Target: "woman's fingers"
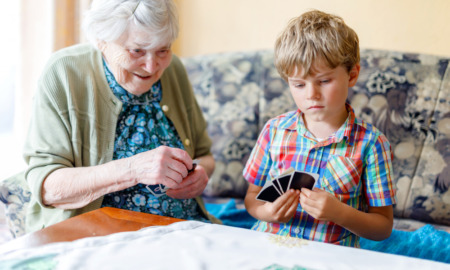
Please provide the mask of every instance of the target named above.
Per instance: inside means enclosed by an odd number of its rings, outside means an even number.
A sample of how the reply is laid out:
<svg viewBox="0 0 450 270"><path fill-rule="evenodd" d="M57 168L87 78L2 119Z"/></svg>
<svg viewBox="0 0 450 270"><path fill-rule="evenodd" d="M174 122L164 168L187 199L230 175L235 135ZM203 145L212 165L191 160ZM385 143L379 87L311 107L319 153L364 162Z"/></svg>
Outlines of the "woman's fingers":
<svg viewBox="0 0 450 270"><path fill-rule="evenodd" d="M175 188L177 184L181 183L188 173L188 169L192 167L192 160L185 150L163 146L162 146L155 149L141 153L133 157L131 161L133 169L131 170L134 174L135 180L137 183L150 184L163 184L171 188Z"/></svg>
<svg viewBox="0 0 450 270"><path fill-rule="evenodd" d="M183 181L183 182L176 187L167 191L167 195L174 198L179 199L186 199L195 197L201 195L206 186L208 182L208 177L205 171L202 166L197 166L197 169L189 174Z"/></svg>

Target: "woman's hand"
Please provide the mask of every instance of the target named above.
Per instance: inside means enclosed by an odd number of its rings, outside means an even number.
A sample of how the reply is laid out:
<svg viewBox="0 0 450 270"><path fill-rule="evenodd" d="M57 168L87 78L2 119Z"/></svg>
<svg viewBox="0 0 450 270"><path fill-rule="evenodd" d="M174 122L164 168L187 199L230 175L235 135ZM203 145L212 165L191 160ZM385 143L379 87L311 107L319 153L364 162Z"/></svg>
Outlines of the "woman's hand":
<svg viewBox="0 0 450 270"><path fill-rule="evenodd" d="M189 173L187 172L193 168L193 161L186 151L179 149L162 146L157 148L137 155L129 158L130 173L136 184L141 183L147 185L162 184L169 188L167 195L176 199L189 199L201 195L207 184L210 176L214 169L214 159L211 155L207 156L198 157L199 163L193 172Z"/></svg>
<svg viewBox="0 0 450 270"><path fill-rule="evenodd" d="M201 195L207 184L209 179L207 174L205 170L201 165L197 165L194 171L188 174L186 178L184 178L182 182L175 187L168 190L166 193L169 196L176 199L186 199L193 198L197 196Z"/></svg>
<svg viewBox="0 0 450 270"><path fill-rule="evenodd" d="M158 147L158 148L144 152L128 158L127 168L129 171L130 177L136 184L141 183L147 185L163 184L169 188L177 188L188 175L188 170L192 168L192 160L185 150L163 146Z"/></svg>

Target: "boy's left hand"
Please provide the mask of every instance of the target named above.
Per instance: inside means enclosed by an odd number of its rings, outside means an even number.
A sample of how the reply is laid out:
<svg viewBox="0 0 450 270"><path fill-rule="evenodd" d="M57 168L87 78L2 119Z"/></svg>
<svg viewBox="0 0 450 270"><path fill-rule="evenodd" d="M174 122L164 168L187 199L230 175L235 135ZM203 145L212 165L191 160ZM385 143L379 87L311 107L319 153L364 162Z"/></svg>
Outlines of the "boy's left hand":
<svg viewBox="0 0 450 270"><path fill-rule="evenodd" d="M315 188L314 190L310 190L302 187L300 195L300 203L302 207L305 211L316 219L320 220L333 221L335 220L335 215L339 213L339 209L342 204L336 197L329 193L323 190Z"/></svg>

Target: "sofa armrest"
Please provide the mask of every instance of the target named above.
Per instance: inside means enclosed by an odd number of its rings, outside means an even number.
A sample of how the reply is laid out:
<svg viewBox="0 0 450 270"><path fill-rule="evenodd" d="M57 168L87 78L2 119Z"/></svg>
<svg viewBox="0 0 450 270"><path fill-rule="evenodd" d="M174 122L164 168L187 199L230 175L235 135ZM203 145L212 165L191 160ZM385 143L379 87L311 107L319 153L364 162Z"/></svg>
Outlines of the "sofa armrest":
<svg viewBox="0 0 450 270"><path fill-rule="evenodd" d="M30 200L31 194L26 181L25 176L25 172L22 172L0 182L0 201L5 204L5 213L7 224L11 232L14 237L18 237L25 234L25 220L27 207Z"/></svg>

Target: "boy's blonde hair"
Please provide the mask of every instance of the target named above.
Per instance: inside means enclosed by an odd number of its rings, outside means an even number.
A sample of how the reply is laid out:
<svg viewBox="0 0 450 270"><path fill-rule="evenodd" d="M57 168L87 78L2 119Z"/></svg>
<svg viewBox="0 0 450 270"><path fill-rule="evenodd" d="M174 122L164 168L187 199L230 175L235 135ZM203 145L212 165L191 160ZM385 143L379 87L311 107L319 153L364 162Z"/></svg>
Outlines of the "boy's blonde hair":
<svg viewBox="0 0 450 270"><path fill-rule="evenodd" d="M275 45L275 65L279 73L285 80L294 73L297 67L302 68L303 76L310 75L317 61L322 61L331 68L335 68L341 65L349 71L360 61L359 46L359 40L355 31L345 24L341 17L316 10L305 13L298 17L292 19L284 30L277 39Z"/></svg>

